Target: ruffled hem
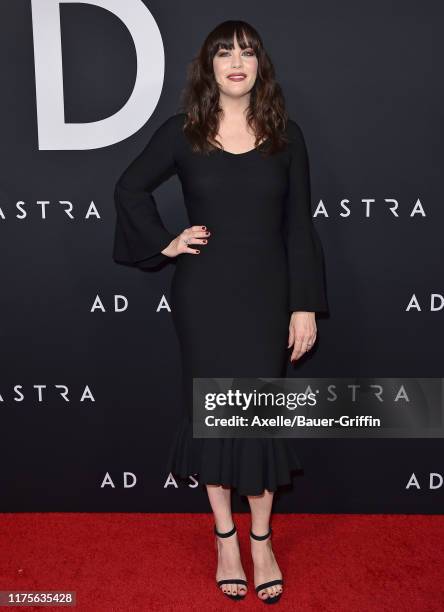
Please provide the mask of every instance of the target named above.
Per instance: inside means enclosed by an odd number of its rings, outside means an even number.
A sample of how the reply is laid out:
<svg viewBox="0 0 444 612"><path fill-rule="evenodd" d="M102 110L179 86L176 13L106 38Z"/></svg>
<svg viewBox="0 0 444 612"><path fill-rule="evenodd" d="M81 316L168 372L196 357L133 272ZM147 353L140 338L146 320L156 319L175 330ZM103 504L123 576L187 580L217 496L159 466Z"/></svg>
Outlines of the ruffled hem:
<svg viewBox="0 0 444 612"><path fill-rule="evenodd" d="M198 475L199 484L216 484L236 488L240 495L260 495L265 490L276 491L278 487L292 483L292 471L301 470L302 466L293 446L294 439L278 438L192 438L192 423L185 417L177 430L167 462L167 472L182 478Z"/></svg>

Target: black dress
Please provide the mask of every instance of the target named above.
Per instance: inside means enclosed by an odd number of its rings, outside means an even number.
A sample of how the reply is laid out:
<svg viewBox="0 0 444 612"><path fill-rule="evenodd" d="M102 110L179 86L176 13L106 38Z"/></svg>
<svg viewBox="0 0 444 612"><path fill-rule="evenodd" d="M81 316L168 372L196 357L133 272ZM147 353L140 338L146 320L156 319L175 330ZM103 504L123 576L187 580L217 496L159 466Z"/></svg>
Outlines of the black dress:
<svg viewBox="0 0 444 612"><path fill-rule="evenodd" d="M235 154L218 149L206 155L193 152L182 130L185 114L179 113L168 118L156 131L144 149L119 178L115 190L117 217L113 257L115 262L148 269L169 258L160 252L176 237L163 226L152 191L175 173L180 179L190 225L205 225L211 232L207 245L190 245L201 250L199 255L185 254L178 255L172 282L170 300L174 325L178 335L182 358L183 405L166 469L177 477L197 475L200 483L220 484L236 487L240 495L259 495L265 488L271 491L291 481L291 471L301 467L296 451L296 439L268 438L192 438L192 377L284 377L290 353L287 348L289 320L292 311L328 311L324 282L324 261L322 247L311 217L309 167L304 137L297 123L289 119L286 131L291 140L286 149L265 159L261 155L262 145L245 153Z"/></svg>

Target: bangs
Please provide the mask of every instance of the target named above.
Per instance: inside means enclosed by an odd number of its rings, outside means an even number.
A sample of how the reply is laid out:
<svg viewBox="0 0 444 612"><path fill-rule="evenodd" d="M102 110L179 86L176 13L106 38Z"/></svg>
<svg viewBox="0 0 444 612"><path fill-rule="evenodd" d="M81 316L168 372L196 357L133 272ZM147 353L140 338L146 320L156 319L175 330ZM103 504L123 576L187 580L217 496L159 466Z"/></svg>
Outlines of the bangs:
<svg viewBox="0 0 444 612"><path fill-rule="evenodd" d="M254 31L250 29L246 23L238 21L229 21L223 23L217 30L213 32L212 49L212 55L216 54L221 49L232 50L234 47L234 36L236 36L240 49L252 48L257 53L261 46L261 42Z"/></svg>

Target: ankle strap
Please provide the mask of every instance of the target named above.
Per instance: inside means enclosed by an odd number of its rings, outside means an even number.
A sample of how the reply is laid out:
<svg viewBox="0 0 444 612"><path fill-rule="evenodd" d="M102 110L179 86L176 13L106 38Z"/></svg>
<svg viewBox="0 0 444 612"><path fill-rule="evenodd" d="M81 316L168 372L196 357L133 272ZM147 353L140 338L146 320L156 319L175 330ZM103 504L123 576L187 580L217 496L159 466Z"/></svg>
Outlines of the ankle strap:
<svg viewBox="0 0 444 612"><path fill-rule="evenodd" d="M270 527L268 532L264 535L260 536L254 534L250 528L250 535L253 539L261 541L267 539L270 535L271 537L272 529L271 527Z"/></svg>
<svg viewBox="0 0 444 612"><path fill-rule="evenodd" d="M214 525L214 530L215 534L219 537L228 537L232 535L236 532L236 528L235 524L233 524L233 528L230 531L223 533L217 531L216 525Z"/></svg>

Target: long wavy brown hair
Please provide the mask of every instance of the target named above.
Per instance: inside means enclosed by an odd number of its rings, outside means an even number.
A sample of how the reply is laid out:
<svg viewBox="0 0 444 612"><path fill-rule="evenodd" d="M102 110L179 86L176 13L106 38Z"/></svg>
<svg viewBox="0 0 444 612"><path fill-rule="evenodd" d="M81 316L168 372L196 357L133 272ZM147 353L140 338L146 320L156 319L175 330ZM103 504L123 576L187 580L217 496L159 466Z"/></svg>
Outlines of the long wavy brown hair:
<svg viewBox="0 0 444 612"><path fill-rule="evenodd" d="M219 87L214 76L213 59L219 49L234 49L234 34L242 50L251 46L258 60L258 69L256 81L250 93L250 101L246 116L248 124L256 136L255 147L261 142L260 149L265 157L283 149L288 141L285 133L288 117L285 107L285 102L282 90L275 78L275 71L272 63L264 48L262 40L257 31L245 21L231 20L221 23L208 34L198 54L189 65L186 85L181 94L181 107L186 116L183 129L192 146L193 151L207 154L218 148L213 142L218 142L217 137L220 117L222 110L219 104Z"/></svg>

